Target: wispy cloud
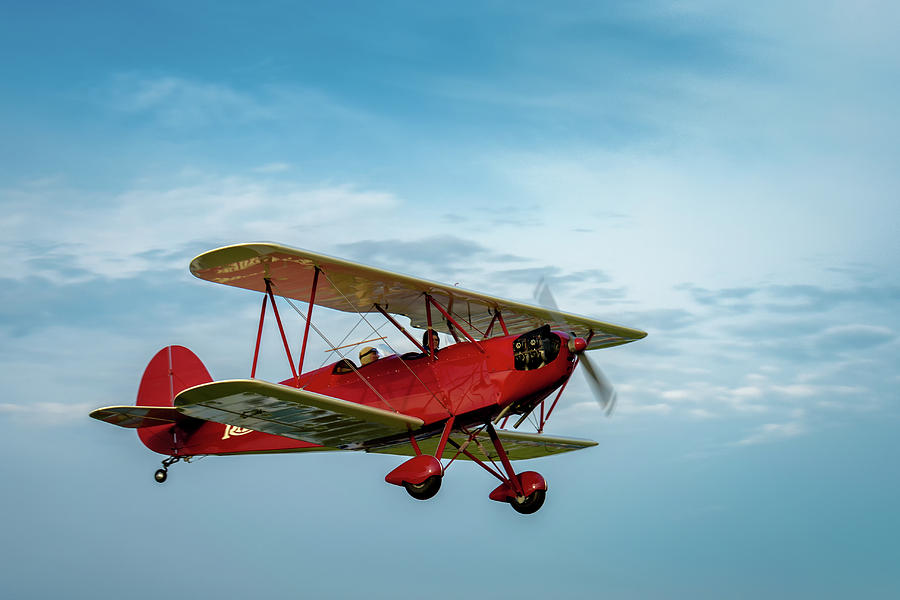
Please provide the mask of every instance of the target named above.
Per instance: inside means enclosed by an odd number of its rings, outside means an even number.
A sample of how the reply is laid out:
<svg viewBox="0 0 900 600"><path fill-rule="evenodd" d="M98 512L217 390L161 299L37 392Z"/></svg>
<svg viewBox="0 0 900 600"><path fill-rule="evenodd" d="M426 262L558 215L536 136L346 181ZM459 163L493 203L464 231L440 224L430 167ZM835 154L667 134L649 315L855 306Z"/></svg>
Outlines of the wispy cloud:
<svg viewBox="0 0 900 600"><path fill-rule="evenodd" d="M3 251L2 268L5 277L15 279L42 277L57 283L84 281L93 278L122 278L157 270L184 269L186 253L211 244L264 239L293 240L301 238L301 232L312 232L313 236L324 237L323 230L352 218L358 227L360 215L369 214L376 220L399 203L392 193L374 190L360 190L348 185L304 185L243 177L194 174L177 183L138 182L129 190L107 197L103 201L86 202L82 191L64 188L38 190L22 189L9 190L6 216L0 223L0 247ZM53 214L64 226L52 229L45 227L47 214Z"/></svg>
<svg viewBox="0 0 900 600"><path fill-rule="evenodd" d="M774 442L803 435L807 432L806 427L801 422L786 422L784 423L769 423L762 425L755 429L753 433L734 443L738 446L749 446Z"/></svg>
<svg viewBox="0 0 900 600"><path fill-rule="evenodd" d="M154 115L160 124L170 127L186 127L203 126L236 119L245 120L274 119L276 115L275 111L250 95L220 83L195 81L172 76L144 77L133 75L121 75L115 79L111 94L112 106L125 113L148 113Z"/></svg>
<svg viewBox="0 0 900 600"><path fill-rule="evenodd" d="M100 101L126 116L134 116L166 128L186 130L216 126L232 127L243 124L278 121L282 123L319 120L360 122L369 121L374 117L361 110L353 107L321 90L288 84L237 87L225 82L172 76L141 73L118 74L109 84L97 90Z"/></svg>

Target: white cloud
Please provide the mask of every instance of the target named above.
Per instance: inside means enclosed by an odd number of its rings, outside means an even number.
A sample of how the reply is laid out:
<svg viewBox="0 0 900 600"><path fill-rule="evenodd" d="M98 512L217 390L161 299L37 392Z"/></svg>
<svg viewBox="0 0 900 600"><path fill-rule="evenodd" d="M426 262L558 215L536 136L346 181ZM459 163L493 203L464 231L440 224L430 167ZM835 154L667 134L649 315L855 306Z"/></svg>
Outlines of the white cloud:
<svg viewBox="0 0 900 600"><path fill-rule="evenodd" d="M734 396L740 398L758 398L763 395L763 391L760 387L756 386L744 386L735 389L731 391Z"/></svg>
<svg viewBox="0 0 900 600"><path fill-rule="evenodd" d="M860 386L828 385L792 384L790 385L772 385L770 389L774 392L785 396L797 398L807 398L815 396L850 395L864 393L867 388Z"/></svg>
<svg viewBox="0 0 900 600"><path fill-rule="evenodd" d="M711 411L704 409L698 408L688 410L688 416L694 419L703 420L715 418L717 415Z"/></svg>
<svg viewBox="0 0 900 600"><path fill-rule="evenodd" d="M152 112L162 124L172 127L206 125L214 122L237 119L246 120L275 118L275 113L248 94L240 92L224 84L194 81L171 76L155 77L144 77L122 75L116 79L112 97L115 108L127 112L141 113Z"/></svg>
<svg viewBox="0 0 900 600"><path fill-rule="evenodd" d="M806 428L801 422L787 422L785 423L770 423L762 425L756 429L753 433L735 443L735 445L744 446L768 443L798 436L806 433Z"/></svg>
<svg viewBox="0 0 900 600"><path fill-rule="evenodd" d="M333 120L355 123L371 122L376 118L357 108L348 106L337 98L318 89L284 84L261 86L248 89L240 89L226 83L166 75L151 75L144 73L125 73L115 76L109 84L97 91L102 103L124 114L150 118L155 125L181 131L212 126L232 126L263 121L273 122L310 123Z"/></svg>
<svg viewBox="0 0 900 600"><path fill-rule="evenodd" d="M8 196L14 199L0 223L0 268L6 277L20 279L42 276L59 283L104 278L132 277L148 271L164 269L183 270L193 254L209 248L211 243L265 240L300 240L335 243L334 232L347 233L354 227L363 228L385 221L399 201L389 192L357 189L348 185L308 186L241 177L194 176L174 185L143 182L102 202L85 200L80 192L64 189L47 190L11 189ZM58 227L47 227L49 214Z"/></svg>

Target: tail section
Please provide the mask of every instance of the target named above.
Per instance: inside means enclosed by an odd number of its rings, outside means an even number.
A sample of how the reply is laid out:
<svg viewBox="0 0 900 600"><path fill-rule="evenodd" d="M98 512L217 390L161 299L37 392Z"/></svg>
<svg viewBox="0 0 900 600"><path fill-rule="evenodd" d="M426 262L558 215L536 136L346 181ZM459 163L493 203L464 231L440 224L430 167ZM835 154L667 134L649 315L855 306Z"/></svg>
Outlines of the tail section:
<svg viewBox="0 0 900 600"><path fill-rule="evenodd" d="M184 389L213 381L200 359L190 350L181 346L169 346L159 351L150 361L144 372L138 392L136 405L141 406L163 406L170 407L174 405L174 397Z"/></svg>
<svg viewBox="0 0 900 600"><path fill-rule="evenodd" d="M185 389L213 381L208 371L198 357L190 350L181 346L169 346L159 351L150 361L144 372L137 395L137 406L148 407L173 407L175 396ZM175 450L175 436L170 424L138 428L138 434L141 440L149 449L162 454L173 454Z"/></svg>

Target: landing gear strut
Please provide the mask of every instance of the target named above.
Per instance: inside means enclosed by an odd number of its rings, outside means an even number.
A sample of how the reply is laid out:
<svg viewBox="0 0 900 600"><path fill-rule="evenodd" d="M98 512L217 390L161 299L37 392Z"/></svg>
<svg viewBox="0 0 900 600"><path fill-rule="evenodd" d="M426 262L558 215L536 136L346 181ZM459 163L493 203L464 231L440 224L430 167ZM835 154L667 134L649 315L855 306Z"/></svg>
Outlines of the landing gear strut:
<svg viewBox="0 0 900 600"><path fill-rule="evenodd" d="M168 467L182 459L182 457L172 456L162 461L163 468L157 470L154 475L154 478L157 483L164 483L167 479L167 475Z"/></svg>
<svg viewBox="0 0 900 600"><path fill-rule="evenodd" d="M499 457L507 477L488 469L503 483L492 491L489 497L493 500L504 502L508 502L515 511L521 514L533 514L541 508L546 498L547 483L540 474L533 471L526 471L516 474L512 466L500 440L492 424L488 422L487 429L492 442Z"/></svg>

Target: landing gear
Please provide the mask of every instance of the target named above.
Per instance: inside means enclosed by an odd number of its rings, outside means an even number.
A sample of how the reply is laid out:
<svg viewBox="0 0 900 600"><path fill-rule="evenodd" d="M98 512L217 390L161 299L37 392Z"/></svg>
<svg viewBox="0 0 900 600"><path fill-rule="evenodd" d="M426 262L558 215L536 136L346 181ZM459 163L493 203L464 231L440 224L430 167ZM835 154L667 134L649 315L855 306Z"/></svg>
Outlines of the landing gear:
<svg viewBox="0 0 900 600"><path fill-rule="evenodd" d="M435 496L440 489L442 481L442 476L438 475L433 475L424 480L422 483L417 485L406 482L403 485L409 495L418 500L426 500Z"/></svg>
<svg viewBox="0 0 900 600"><path fill-rule="evenodd" d="M168 467L182 459L184 457L172 456L162 461L163 468L157 470L154 474L154 478L157 483L164 483L167 479L167 475Z"/></svg>
<svg viewBox="0 0 900 600"><path fill-rule="evenodd" d="M506 474L505 479L501 474L487 469L504 482L492 491L489 496L492 500L510 503L515 511L521 514L533 514L542 507L546 497L547 483L539 473L532 471L526 471L516 474L503 447L502 443L492 425L489 421L486 428Z"/></svg>
<svg viewBox="0 0 900 600"><path fill-rule="evenodd" d="M393 470L385 477L385 481L394 485L403 486L412 497L418 500L426 500L435 496L441 487L443 472L442 463L433 456L421 454L408 460Z"/></svg>
<svg viewBox="0 0 900 600"><path fill-rule="evenodd" d="M542 489L537 489L528 496L520 497L515 497L508 500L513 509L520 514L532 514L538 511L542 506L545 500L546 494L546 490Z"/></svg>

